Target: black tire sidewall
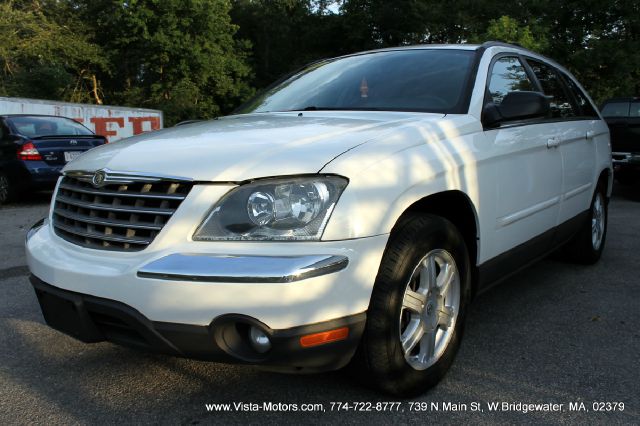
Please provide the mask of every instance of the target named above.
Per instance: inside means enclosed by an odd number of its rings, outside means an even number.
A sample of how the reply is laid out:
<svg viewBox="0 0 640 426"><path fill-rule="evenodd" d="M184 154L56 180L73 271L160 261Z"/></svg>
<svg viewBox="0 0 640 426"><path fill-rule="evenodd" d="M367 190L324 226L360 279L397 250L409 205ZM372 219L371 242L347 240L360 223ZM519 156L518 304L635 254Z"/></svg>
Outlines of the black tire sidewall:
<svg viewBox="0 0 640 426"><path fill-rule="evenodd" d="M594 194L590 207L589 220L587 224L588 229L585 233L585 237L588 233L588 247L590 251L588 258L588 263L594 263L600 258L605 246L608 227L608 204L605 191L600 184ZM601 241L598 249L594 249L591 237L591 224L594 214L594 207L596 199L599 194L600 196L603 207L604 221L604 229Z"/></svg>
<svg viewBox="0 0 640 426"><path fill-rule="evenodd" d="M8 202L12 199L13 193L13 185L7 174L3 172L0 172L0 179L5 179L7 183L7 191L5 196L3 198L1 194L0 195L0 205L4 204Z"/></svg>
<svg viewBox="0 0 640 426"><path fill-rule="evenodd" d="M440 217L427 215L409 217L393 232L384 255L374 289L369 310L369 317L363 343L370 370L373 374L378 386L384 390L400 396L409 396L421 393L433 386L442 378L453 362L463 333L466 314L471 297L471 277L469 257L464 240L452 223ZM400 342L399 320L402 301L407 283L416 265L426 254L435 249L444 249L453 256L460 275L460 307L453 335L443 355L434 365L424 370L416 370L408 364L404 357Z"/></svg>

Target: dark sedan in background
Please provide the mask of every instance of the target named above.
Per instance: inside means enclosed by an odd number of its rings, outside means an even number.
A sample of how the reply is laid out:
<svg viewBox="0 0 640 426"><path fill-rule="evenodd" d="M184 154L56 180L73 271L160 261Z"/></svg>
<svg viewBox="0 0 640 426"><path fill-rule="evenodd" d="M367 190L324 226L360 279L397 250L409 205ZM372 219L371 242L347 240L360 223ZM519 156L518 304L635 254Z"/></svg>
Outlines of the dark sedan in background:
<svg viewBox="0 0 640 426"><path fill-rule="evenodd" d="M631 184L640 180L640 97L627 97L625 98L616 98L605 101L601 109L602 114L610 129L613 162L614 166L614 174L617 180L623 184Z"/></svg>
<svg viewBox="0 0 640 426"><path fill-rule="evenodd" d="M5 203L21 192L33 190L50 189L54 187L61 170L65 164L91 148L104 144L106 140L103 136L97 135L76 121L63 117L39 115L0 115L0 204Z"/></svg>

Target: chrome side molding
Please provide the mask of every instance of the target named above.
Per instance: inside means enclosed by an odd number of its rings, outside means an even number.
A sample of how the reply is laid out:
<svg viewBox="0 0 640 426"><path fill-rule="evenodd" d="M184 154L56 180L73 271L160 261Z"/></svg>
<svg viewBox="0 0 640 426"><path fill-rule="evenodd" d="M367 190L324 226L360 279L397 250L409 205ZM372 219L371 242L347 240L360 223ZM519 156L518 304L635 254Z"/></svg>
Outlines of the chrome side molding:
<svg viewBox="0 0 640 426"><path fill-rule="evenodd" d="M181 253L169 255L151 262L140 269L137 273L137 277L169 280L234 283L289 283L328 274L342 270L349 264L347 256L329 255L282 256L249 256L194 254L185 254Z"/></svg>

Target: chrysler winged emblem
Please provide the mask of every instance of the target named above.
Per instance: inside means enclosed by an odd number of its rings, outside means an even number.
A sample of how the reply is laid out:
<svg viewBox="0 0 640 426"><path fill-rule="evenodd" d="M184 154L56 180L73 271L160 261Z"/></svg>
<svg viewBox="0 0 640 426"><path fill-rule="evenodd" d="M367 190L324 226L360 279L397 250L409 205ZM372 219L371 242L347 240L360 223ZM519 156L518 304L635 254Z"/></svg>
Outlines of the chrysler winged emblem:
<svg viewBox="0 0 640 426"><path fill-rule="evenodd" d="M92 183L95 188L100 187L105 184L104 183L106 179L106 174L104 170L99 170L94 173L94 174L92 178Z"/></svg>

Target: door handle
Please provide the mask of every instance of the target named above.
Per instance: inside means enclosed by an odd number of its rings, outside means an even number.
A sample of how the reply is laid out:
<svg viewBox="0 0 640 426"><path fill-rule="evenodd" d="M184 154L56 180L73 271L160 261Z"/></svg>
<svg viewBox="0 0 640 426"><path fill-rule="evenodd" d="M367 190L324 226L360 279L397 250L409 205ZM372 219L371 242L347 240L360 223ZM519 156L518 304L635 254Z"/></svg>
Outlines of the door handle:
<svg viewBox="0 0 640 426"><path fill-rule="evenodd" d="M595 131L590 130L588 131L587 131L585 136L587 140L589 140L593 139L596 135Z"/></svg>
<svg viewBox="0 0 640 426"><path fill-rule="evenodd" d="M552 148L557 148L560 144L560 140L557 138L551 138L547 140L547 148L551 149Z"/></svg>

